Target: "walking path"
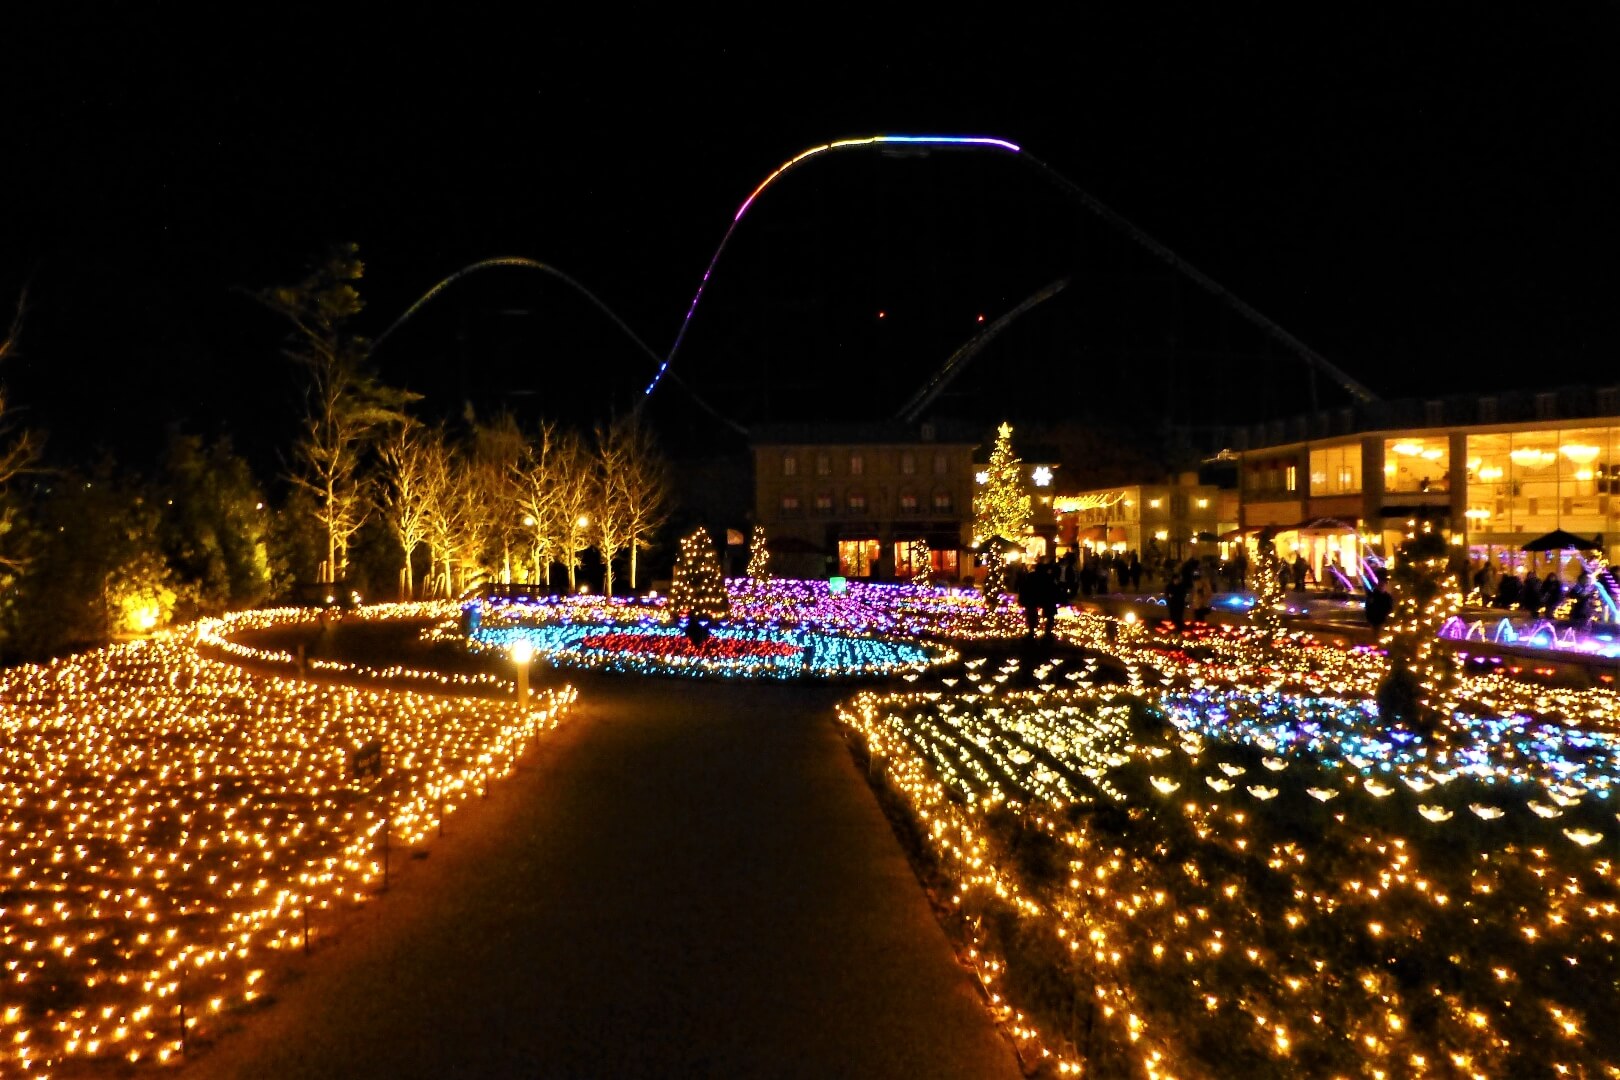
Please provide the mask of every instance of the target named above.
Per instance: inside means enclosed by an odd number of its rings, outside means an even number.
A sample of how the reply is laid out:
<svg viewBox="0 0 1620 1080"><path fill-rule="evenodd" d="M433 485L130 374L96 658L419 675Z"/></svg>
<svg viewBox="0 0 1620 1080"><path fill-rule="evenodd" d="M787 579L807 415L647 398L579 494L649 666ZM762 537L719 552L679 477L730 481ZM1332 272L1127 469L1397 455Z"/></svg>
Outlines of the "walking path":
<svg viewBox="0 0 1620 1080"><path fill-rule="evenodd" d="M398 884L273 988L277 1001L185 1067L185 1078L761 1077L1018 1077L1014 1060L948 945L894 838L831 721L832 704L847 691L793 686L586 678L575 714L487 802L449 820L447 835L406 866Z"/></svg>

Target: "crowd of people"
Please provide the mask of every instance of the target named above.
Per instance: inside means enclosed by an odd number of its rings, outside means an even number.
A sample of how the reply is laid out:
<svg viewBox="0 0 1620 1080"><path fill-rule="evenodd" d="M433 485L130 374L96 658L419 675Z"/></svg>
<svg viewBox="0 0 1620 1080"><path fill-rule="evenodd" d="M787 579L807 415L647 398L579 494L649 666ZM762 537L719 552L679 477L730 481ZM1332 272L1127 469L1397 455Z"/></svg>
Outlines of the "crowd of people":
<svg viewBox="0 0 1620 1080"><path fill-rule="evenodd" d="M1087 551L1083 556L1072 549L1059 560L1044 558L1026 565L1016 577L1013 587L1025 614L1027 636L1033 637L1038 629L1049 638L1058 607L1071 601L1119 592L1138 593L1144 588L1162 588L1169 616L1178 630L1185 628L1189 609L1195 622L1207 622L1217 591L1239 591L1245 587L1248 573L1247 561L1242 555L1223 563L1211 557L1180 560L1151 553L1146 561L1135 552Z"/></svg>
<svg viewBox="0 0 1620 1080"><path fill-rule="evenodd" d="M1508 611L1516 610L1550 619L1557 617L1566 600L1569 608L1562 617L1573 626L1588 625L1598 614L1597 586L1590 572L1583 567L1574 583L1566 585L1555 569L1540 578L1528 567L1501 575L1489 561L1473 572L1472 583L1475 598L1481 605Z"/></svg>

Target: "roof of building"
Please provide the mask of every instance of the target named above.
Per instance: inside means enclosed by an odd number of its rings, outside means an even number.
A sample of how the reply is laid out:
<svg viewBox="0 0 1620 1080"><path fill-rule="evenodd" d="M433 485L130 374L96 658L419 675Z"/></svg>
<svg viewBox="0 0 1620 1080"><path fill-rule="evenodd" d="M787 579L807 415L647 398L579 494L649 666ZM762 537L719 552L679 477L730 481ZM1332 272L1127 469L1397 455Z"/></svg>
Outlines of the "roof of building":
<svg viewBox="0 0 1620 1080"><path fill-rule="evenodd" d="M1227 442L1237 450L1254 450L1309 441L1382 431L1498 425L1620 416L1620 386L1575 385L1540 391L1512 391L1489 394L1461 394L1437 398L1376 401L1233 428Z"/></svg>
<svg viewBox="0 0 1620 1080"><path fill-rule="evenodd" d="M781 423L754 426L749 433L750 444L756 446L794 444L829 445L881 444L894 445L927 444L978 445L988 437L982 426L952 421L940 420L909 424L901 421L886 420L869 422Z"/></svg>

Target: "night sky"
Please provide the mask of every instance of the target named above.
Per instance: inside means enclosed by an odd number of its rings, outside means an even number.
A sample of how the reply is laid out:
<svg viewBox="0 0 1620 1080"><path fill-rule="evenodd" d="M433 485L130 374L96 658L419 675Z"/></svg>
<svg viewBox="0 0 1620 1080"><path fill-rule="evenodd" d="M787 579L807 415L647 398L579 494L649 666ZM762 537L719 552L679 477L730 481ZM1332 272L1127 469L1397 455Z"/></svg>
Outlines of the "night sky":
<svg viewBox="0 0 1620 1080"><path fill-rule="evenodd" d="M367 263L362 330L377 335L435 281L477 258L517 253L557 266L597 294L659 352L669 349L698 279L743 197L778 164L816 142L880 132L992 135L1016 141L1385 398L1613 381L1620 341L1614 249L1620 236L1620 80L1614 7L1573 5L1512 19L1463 5L1372 21L1363 9L1291 23L1157 9L1121 22L1099 9L1044 23L666 30L623 17L582 34L523 15L440 5L357 25L336 25L322 9L265 8L241 23L158 4L40 22L9 35L0 290L31 283L23 355L0 375L61 458L107 450L138 462L169 427L230 435L269 469L297 417L296 375L277 351L283 328L250 298L251 289L289 280L329 241L356 240ZM1009 155L950 152L905 157L860 150L813 161L782 178L747 215L721 261L654 413L674 430L717 430L686 390L736 422L886 417L984 324L1059 277L1071 284L990 344L936 405L939 415L1219 424L1299 411L1312 399L1304 369L1285 351ZM502 409L585 422L632 403L653 365L584 300L550 277L500 269L461 282L376 352L384 376L424 393L429 414ZM1345 400L1322 381L1319 404Z"/></svg>

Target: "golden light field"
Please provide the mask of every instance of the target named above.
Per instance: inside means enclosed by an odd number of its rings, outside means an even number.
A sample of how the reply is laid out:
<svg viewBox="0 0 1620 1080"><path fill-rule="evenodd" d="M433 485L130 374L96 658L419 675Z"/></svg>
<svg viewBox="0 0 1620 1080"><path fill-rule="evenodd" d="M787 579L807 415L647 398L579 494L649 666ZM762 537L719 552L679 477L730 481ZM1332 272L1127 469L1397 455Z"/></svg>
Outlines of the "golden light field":
<svg viewBox="0 0 1620 1080"><path fill-rule="evenodd" d="M0 804L4 807L0 863L0 1074L49 1075L63 1063L93 1059L170 1061L225 1013L262 995L266 960L279 950L302 946L306 916L365 902L382 883L384 839L399 847L423 841L446 815L510 772L524 749L565 717L573 689L539 695L525 712L509 701L332 685L245 673L173 639L123 645L0 674ZM379 776L356 775L356 750L380 749Z"/></svg>

